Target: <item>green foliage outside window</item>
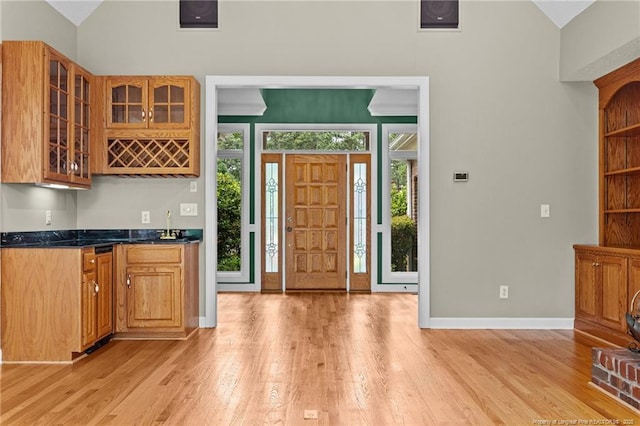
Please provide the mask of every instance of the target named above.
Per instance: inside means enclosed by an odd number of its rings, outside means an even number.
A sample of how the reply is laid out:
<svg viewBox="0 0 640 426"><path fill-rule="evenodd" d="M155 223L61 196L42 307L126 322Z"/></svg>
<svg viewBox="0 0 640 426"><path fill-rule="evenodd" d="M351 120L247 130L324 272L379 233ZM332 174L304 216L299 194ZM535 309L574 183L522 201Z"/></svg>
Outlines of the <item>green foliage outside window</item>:
<svg viewBox="0 0 640 426"><path fill-rule="evenodd" d="M217 176L218 218L218 240L217 244L218 254L218 271L240 271L241 261L241 195L241 189L240 180L228 171L218 171Z"/></svg>
<svg viewBox="0 0 640 426"><path fill-rule="evenodd" d="M401 216L395 216L391 218L391 241L393 241L391 249L391 262L392 271L403 272L411 270L410 266L410 262L412 262L411 255L417 236L415 221L405 214Z"/></svg>
<svg viewBox="0 0 640 426"><path fill-rule="evenodd" d="M347 131L342 132L334 131L272 131L268 133L266 141L266 149L271 150L299 150L322 151L364 151L368 149L366 138L364 133Z"/></svg>

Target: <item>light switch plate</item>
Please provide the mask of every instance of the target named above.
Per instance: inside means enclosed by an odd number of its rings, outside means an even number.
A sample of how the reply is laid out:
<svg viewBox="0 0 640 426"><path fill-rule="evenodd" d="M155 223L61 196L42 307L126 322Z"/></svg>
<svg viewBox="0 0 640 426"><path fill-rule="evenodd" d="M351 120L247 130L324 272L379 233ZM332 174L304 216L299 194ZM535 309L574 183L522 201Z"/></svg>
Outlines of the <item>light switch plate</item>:
<svg viewBox="0 0 640 426"><path fill-rule="evenodd" d="M181 203L180 206L180 215L183 216L197 216L198 214L198 207L197 203Z"/></svg>
<svg viewBox="0 0 640 426"><path fill-rule="evenodd" d="M550 217L550 208L549 204L541 204L540 209L540 215L542 218L546 218Z"/></svg>

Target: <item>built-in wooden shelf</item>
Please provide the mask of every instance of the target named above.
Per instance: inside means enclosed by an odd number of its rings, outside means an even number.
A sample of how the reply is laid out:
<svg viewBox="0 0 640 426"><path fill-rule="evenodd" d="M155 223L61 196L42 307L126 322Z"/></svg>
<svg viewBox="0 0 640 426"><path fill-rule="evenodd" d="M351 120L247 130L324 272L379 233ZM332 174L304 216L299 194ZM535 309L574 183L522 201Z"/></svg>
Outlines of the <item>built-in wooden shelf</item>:
<svg viewBox="0 0 640 426"><path fill-rule="evenodd" d="M607 214L615 214L634 213L640 213L640 208L632 208L630 209L617 209L605 210L604 213Z"/></svg>
<svg viewBox="0 0 640 426"><path fill-rule="evenodd" d="M636 174L640 173L640 167L631 167L633 168L628 168L622 169L606 172L603 174L606 176L628 175Z"/></svg>
<svg viewBox="0 0 640 426"><path fill-rule="evenodd" d="M629 126L610 132L605 133L605 137L617 137L636 136L640 136L640 123L633 125Z"/></svg>

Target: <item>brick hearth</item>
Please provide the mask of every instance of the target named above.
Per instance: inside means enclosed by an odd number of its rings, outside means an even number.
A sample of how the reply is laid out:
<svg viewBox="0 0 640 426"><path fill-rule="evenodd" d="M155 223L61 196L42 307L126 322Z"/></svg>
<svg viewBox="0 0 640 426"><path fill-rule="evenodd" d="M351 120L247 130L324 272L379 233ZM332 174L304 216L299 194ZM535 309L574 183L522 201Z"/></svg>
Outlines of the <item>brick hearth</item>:
<svg viewBox="0 0 640 426"><path fill-rule="evenodd" d="M615 349L607 348L592 348L592 382L600 388L637 409L640 408L640 354L626 349L619 348Z"/></svg>

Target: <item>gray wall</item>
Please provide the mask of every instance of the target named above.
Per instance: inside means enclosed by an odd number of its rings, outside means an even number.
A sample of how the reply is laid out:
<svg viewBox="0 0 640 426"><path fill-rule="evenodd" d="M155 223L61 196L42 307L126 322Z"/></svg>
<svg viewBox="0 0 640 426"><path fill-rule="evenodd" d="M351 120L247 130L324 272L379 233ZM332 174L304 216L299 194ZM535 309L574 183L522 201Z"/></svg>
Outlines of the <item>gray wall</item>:
<svg viewBox="0 0 640 426"><path fill-rule="evenodd" d="M595 2L563 28L561 35L561 79L565 81L572 80L593 81L599 77L624 65L640 56L640 1L605 1L601 0Z"/></svg>
<svg viewBox="0 0 640 426"><path fill-rule="evenodd" d="M1 2L2 14L2 40L42 40L47 42L62 53L72 59L76 59L77 49L77 27L69 21L43 0L30 1L20 1L10 0Z"/></svg>
<svg viewBox="0 0 640 426"><path fill-rule="evenodd" d="M573 317L573 244L597 242L597 92L591 83L563 83L559 81L561 32L532 2L462 2L461 31L417 32L417 1L336 2L220 2L221 29L214 31L177 30L177 2L106 0L77 30L77 61L96 74L193 74L202 82L207 74L254 75L426 75L430 77L431 136L431 308L433 317ZM81 228L139 227L139 210L151 210L153 227L161 226L164 212L187 200L204 206L203 179L199 179L199 193L188 193L188 179L141 179L97 177L92 190L77 193L77 225ZM3 230L12 230L24 212L5 208L23 195L3 193ZM45 26L46 21L34 26L33 18L3 5L3 26L10 19L12 28ZM452 184L453 170L469 170L471 179L467 184ZM204 215L187 222L175 214L176 226L203 227ZM498 300L498 285L510 285L510 300ZM539 218L540 203L551 204L551 218ZM33 227L42 227L36 212Z"/></svg>

